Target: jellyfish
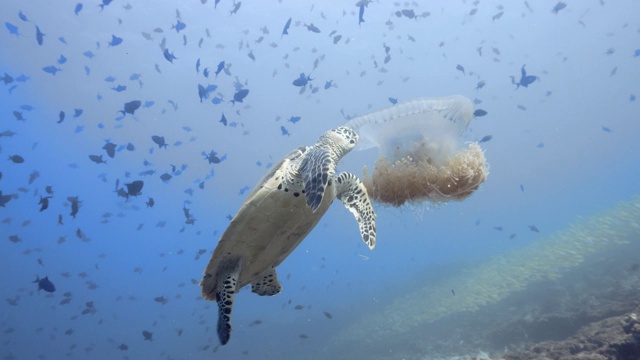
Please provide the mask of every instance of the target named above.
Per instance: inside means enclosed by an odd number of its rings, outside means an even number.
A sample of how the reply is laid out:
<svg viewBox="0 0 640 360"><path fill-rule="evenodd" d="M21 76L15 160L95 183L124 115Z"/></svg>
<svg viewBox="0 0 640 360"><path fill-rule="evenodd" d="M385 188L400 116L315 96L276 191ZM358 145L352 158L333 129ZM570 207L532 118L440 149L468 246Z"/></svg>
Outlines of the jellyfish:
<svg viewBox="0 0 640 360"><path fill-rule="evenodd" d="M349 120L346 124L359 134L360 140L354 150L364 150L378 147L378 155L371 177L365 165L363 181L370 197L376 202L400 207L406 203L421 203L427 201L438 203L454 200L463 200L469 196L486 180L488 169L482 148L476 143L464 143L462 136L473 117L474 109L472 101L465 96L419 98L406 101L389 108Z"/></svg>

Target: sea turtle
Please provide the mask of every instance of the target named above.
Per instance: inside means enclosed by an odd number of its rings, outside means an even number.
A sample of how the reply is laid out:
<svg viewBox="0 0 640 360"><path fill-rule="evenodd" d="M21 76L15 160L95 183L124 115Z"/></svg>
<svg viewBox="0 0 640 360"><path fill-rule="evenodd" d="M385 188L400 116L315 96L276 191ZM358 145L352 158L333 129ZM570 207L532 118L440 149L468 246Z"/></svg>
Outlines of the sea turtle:
<svg viewBox="0 0 640 360"><path fill-rule="evenodd" d="M340 159L356 145L359 136L350 127L342 126L327 132L311 147L302 146L289 153L263 177L249 195L221 237L205 270L200 284L203 298L216 301L219 307L217 330L220 341L223 345L229 341L231 329L230 319L235 294L244 286L252 283L252 292L261 295L274 295L280 293L281 287L277 279L275 269L300 243L317 224L337 196L348 210L353 213L358 223L362 239L371 250L375 246L376 236L375 213L365 187L355 175L345 172L336 174L335 169Z"/></svg>

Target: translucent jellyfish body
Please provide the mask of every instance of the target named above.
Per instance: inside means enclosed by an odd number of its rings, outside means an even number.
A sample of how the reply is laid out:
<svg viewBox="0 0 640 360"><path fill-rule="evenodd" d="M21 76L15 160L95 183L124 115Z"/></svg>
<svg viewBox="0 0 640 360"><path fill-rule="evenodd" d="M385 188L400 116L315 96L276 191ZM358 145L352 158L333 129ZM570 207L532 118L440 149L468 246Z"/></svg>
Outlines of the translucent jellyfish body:
<svg viewBox="0 0 640 360"><path fill-rule="evenodd" d="M380 149L373 173L370 177L366 168L363 180L371 198L378 202L396 206L400 206L408 202L443 202L453 200L463 200L473 193L486 179L488 171L483 151L477 143L464 144L461 137L473 117L474 108L472 103L468 98L461 96L419 98L400 103L390 108L352 119L345 124L355 130L361 136L355 150L363 150L375 147Z"/></svg>

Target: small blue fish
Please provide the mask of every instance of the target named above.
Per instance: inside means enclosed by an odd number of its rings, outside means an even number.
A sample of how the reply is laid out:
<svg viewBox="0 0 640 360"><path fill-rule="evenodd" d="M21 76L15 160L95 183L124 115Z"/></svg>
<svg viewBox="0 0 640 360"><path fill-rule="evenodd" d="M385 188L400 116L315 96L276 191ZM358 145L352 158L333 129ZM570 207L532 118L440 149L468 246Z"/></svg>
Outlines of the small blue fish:
<svg viewBox="0 0 640 360"><path fill-rule="evenodd" d="M200 69L200 67L201 63L200 58L198 58L196 64L196 72L199 73Z"/></svg>
<svg viewBox="0 0 640 360"><path fill-rule="evenodd" d="M8 74L6 72L2 78L2 79L5 85L13 82L14 80L14 78Z"/></svg>
<svg viewBox="0 0 640 360"><path fill-rule="evenodd" d="M308 30L309 31L316 33L320 33L321 32L319 28L318 28L312 23L308 25L305 24L305 28L306 26Z"/></svg>
<svg viewBox="0 0 640 360"><path fill-rule="evenodd" d="M520 188L521 192L524 192L524 188L523 184L520 184Z"/></svg>
<svg viewBox="0 0 640 360"><path fill-rule="evenodd" d="M225 67L225 61L221 61L217 66L217 68L215 72L216 77L218 76L220 72L222 72Z"/></svg>
<svg viewBox="0 0 640 360"><path fill-rule="evenodd" d="M396 105L398 101L397 98L389 97L388 100L394 105Z"/></svg>
<svg viewBox="0 0 640 360"><path fill-rule="evenodd" d="M636 100L636 95L632 94L629 96L629 101L633 102L634 101Z"/></svg>
<svg viewBox="0 0 640 360"><path fill-rule="evenodd" d="M16 120L20 121L24 121L26 120L23 116L22 112L17 111L13 111L13 114L16 119Z"/></svg>
<svg viewBox="0 0 640 360"><path fill-rule="evenodd" d="M76 118L80 117L83 113L83 109L74 109L74 118Z"/></svg>
<svg viewBox="0 0 640 360"><path fill-rule="evenodd" d="M249 92L249 90L247 89L240 89L242 90L238 90L234 95L233 100L231 100L232 104L235 104L235 102L239 102L242 103L244 99L245 99Z"/></svg>
<svg viewBox="0 0 640 360"><path fill-rule="evenodd" d="M359 25L364 22L365 22L364 17L363 19L365 7L364 3L359 6L359 16L358 23Z"/></svg>
<svg viewBox="0 0 640 360"><path fill-rule="evenodd" d="M104 8L104 7L109 5L113 0L102 0L102 4L99 5L99 7L101 8L101 12Z"/></svg>
<svg viewBox="0 0 640 360"><path fill-rule="evenodd" d="M78 3L75 7L74 11L76 16L78 15L83 8L83 4L82 3Z"/></svg>
<svg viewBox="0 0 640 360"><path fill-rule="evenodd" d="M127 113L133 115L137 109L139 109L142 103L138 100L134 100L126 103L125 102L124 109L119 111L124 117Z"/></svg>
<svg viewBox="0 0 640 360"><path fill-rule="evenodd" d="M18 31L18 27L8 22L5 22L5 26L9 32L10 34L18 36L20 35Z"/></svg>
<svg viewBox="0 0 640 360"><path fill-rule="evenodd" d="M332 82L332 80L328 81L326 81L324 87L325 90L331 88L333 86L334 86Z"/></svg>
<svg viewBox="0 0 640 360"><path fill-rule="evenodd" d="M461 71L464 75L466 75L464 67L462 65L458 64L456 67L456 71L457 70Z"/></svg>
<svg viewBox="0 0 640 360"><path fill-rule="evenodd" d="M25 22L29 22L29 21L25 14L21 11L20 10L18 15L21 20Z"/></svg>
<svg viewBox="0 0 640 360"><path fill-rule="evenodd" d="M155 103L154 101L145 101L144 105L143 106L144 108L148 108L152 107Z"/></svg>
<svg viewBox="0 0 640 360"><path fill-rule="evenodd" d="M57 72L61 71L61 69L52 65L51 66L47 66L43 68L43 72L44 71L53 75L56 75Z"/></svg>
<svg viewBox="0 0 640 360"><path fill-rule="evenodd" d="M519 81L520 82L516 82L514 76L511 76L512 85L513 84L517 85L516 90L521 86L526 87L527 87L538 79L538 77L533 75L527 75L525 68L526 64L522 66L521 71L521 77Z"/></svg>
<svg viewBox="0 0 640 360"><path fill-rule="evenodd" d="M43 38L45 35L45 34L41 32L38 26L36 26L36 38L38 45L42 46L43 42Z"/></svg>
<svg viewBox="0 0 640 360"><path fill-rule="evenodd" d="M299 77L292 82L293 85L298 87L302 87L306 86L309 82L313 80L308 74L308 76L303 73L300 73Z"/></svg>
<svg viewBox="0 0 640 360"><path fill-rule="evenodd" d="M485 81L480 81L477 83L476 90L482 89L486 84Z"/></svg>
<svg viewBox="0 0 640 360"><path fill-rule="evenodd" d="M92 52L88 50L89 51L85 51L83 54L85 57L90 58L90 59L94 57L94 54Z"/></svg>
<svg viewBox="0 0 640 360"><path fill-rule="evenodd" d="M636 49L633 56L636 57L640 57L640 49Z"/></svg>
<svg viewBox="0 0 640 360"><path fill-rule="evenodd" d="M63 55L61 54L57 61L59 65L60 64L63 64L67 62L67 58Z"/></svg>
<svg viewBox="0 0 640 360"><path fill-rule="evenodd" d="M127 88L127 86L123 85L119 85L116 87L112 87L111 89L117 92L121 92L126 90Z"/></svg>
<svg viewBox="0 0 640 360"><path fill-rule="evenodd" d="M288 130L283 126L281 126L280 129L283 136L290 136L290 134Z"/></svg>
<svg viewBox="0 0 640 360"><path fill-rule="evenodd" d="M567 5L561 1L559 1L554 7L552 10L553 13L557 14L557 13L565 8L566 8Z"/></svg>
<svg viewBox="0 0 640 360"><path fill-rule="evenodd" d="M112 76L108 76L103 80L106 82L113 82L117 79L116 78Z"/></svg>
<svg viewBox="0 0 640 360"><path fill-rule="evenodd" d="M283 29L282 33L281 38L285 35L287 35L289 34L288 31L290 27L292 19L291 16L287 21ZM16 30L17 32L17 27ZM6 24L8 24L7 22Z"/></svg>
<svg viewBox="0 0 640 360"><path fill-rule="evenodd" d="M299 116L291 116L289 120L288 121L294 124L300 121L301 119L301 117Z"/></svg>
<svg viewBox="0 0 640 360"><path fill-rule="evenodd" d="M123 41L123 39L117 36L112 34L112 38L110 42L108 42L108 45L113 47L116 46L120 45Z"/></svg>
<svg viewBox="0 0 640 360"><path fill-rule="evenodd" d="M59 37L58 40L62 43L66 45L67 43L65 39L63 38L65 37Z"/></svg>
<svg viewBox="0 0 640 360"><path fill-rule="evenodd" d="M29 80L30 78L27 76L23 74L22 74L14 79L18 82L25 82Z"/></svg>
<svg viewBox="0 0 640 360"><path fill-rule="evenodd" d="M492 135L487 135L483 137L479 142L480 143L484 143L490 141L492 139Z"/></svg>
<svg viewBox="0 0 640 360"><path fill-rule="evenodd" d="M609 133L613 131L608 127L602 126L602 130L606 132L610 132Z"/></svg>
<svg viewBox="0 0 640 360"><path fill-rule="evenodd" d="M176 31L178 33L182 30L186 28L186 24L181 21L178 19L176 24L172 26Z"/></svg>
<svg viewBox="0 0 640 360"><path fill-rule="evenodd" d="M476 109L473 114L476 117L480 117L485 116L489 113L488 112L482 109Z"/></svg>
<svg viewBox="0 0 640 360"><path fill-rule="evenodd" d="M58 119L57 123L62 123L64 120L66 115L64 111L60 111L59 116L59 121Z"/></svg>
<svg viewBox="0 0 640 360"><path fill-rule="evenodd" d="M207 79L209 76L209 72L208 67L203 70L203 74Z"/></svg>
<svg viewBox="0 0 640 360"><path fill-rule="evenodd" d="M171 63L173 63L173 60L177 59L174 54L169 52L168 48L166 48L163 53L165 59Z"/></svg>
<svg viewBox="0 0 640 360"><path fill-rule="evenodd" d="M219 121L221 123L225 126L227 126L227 122L228 123L226 118L223 112L221 118Z"/></svg>

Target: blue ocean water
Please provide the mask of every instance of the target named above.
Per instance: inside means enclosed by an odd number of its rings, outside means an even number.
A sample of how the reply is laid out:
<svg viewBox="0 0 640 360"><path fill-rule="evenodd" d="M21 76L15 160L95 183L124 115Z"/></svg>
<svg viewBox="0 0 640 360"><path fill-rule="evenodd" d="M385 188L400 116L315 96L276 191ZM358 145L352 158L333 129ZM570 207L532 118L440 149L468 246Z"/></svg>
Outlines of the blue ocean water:
<svg viewBox="0 0 640 360"><path fill-rule="evenodd" d="M345 345L336 340L353 325L371 333L361 321L383 313L398 299L409 298L415 289L447 279L513 251L521 251L570 226L577 219L603 211L640 193L640 102L639 4L634 1L615 1L533 2L394 2L210 1L166 2L89 1L0 2L0 75L3 81L0 93L0 192L9 199L0 210L1 311L2 355L4 359L230 358L318 359L339 357ZM374 251L363 245L353 216L336 201L316 228L277 269L284 290L275 297L257 297L245 288L235 299L231 342L221 348L216 333L217 305L201 298L198 282L220 235L260 177L294 147L313 144L320 134L356 116L392 106L391 100L457 94L466 96L488 115L473 119L463 140L481 141L489 166L488 180L468 200L440 205L420 204L399 209L376 204L378 241ZM372 334L351 342L350 357L372 358L363 348L372 342L389 351L379 358L403 358L408 350L401 342L385 343ZM338 167L361 176L363 164L372 165L378 155L372 150L347 154ZM144 181L140 196L121 197L116 191L135 181ZM39 289L33 280L46 277L56 286L53 294ZM523 66L537 80L517 86ZM78 197L79 207L75 217L69 197ZM49 207L41 211L40 198L49 196ZM116 144L113 157L103 148L109 143ZM413 354L430 358L424 347ZM153 137L163 137L167 146L160 146ZM146 341L142 331L153 333Z"/></svg>

